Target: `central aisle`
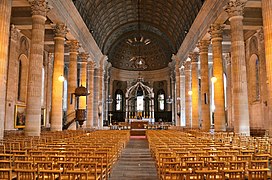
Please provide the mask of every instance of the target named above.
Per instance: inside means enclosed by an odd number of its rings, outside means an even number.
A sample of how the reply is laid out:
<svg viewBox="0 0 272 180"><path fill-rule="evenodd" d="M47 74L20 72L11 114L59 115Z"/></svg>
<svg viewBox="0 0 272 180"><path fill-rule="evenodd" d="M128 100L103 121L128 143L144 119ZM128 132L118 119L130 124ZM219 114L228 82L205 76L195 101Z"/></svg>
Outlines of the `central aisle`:
<svg viewBox="0 0 272 180"><path fill-rule="evenodd" d="M147 139L139 138L131 138L127 145L127 146L123 151L120 158L119 159L114 166L110 176L109 180L158 180L156 167L155 166L155 161L151 156L150 149L149 151L148 143Z"/></svg>

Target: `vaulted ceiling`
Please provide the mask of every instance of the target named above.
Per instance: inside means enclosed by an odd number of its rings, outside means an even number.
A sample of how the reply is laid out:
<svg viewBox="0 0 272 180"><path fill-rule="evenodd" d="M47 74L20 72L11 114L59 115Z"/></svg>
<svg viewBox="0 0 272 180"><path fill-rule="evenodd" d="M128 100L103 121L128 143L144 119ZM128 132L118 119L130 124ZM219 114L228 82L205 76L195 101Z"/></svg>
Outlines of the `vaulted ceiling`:
<svg viewBox="0 0 272 180"><path fill-rule="evenodd" d="M128 70L151 70L160 69L166 67L171 60L172 54L177 52L200 9L203 3L203 0L179 0L175 1L169 0L74 0L73 2L103 53L107 55L113 67ZM128 43L128 41L132 41L134 43ZM143 43L147 41L151 43Z"/></svg>

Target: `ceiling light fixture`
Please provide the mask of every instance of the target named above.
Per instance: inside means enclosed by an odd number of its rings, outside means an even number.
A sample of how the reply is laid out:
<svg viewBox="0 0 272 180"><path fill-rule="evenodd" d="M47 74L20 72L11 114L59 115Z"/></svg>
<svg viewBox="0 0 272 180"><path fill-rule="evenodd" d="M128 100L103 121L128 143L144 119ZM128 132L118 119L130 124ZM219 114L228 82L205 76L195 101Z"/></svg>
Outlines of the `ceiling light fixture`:
<svg viewBox="0 0 272 180"><path fill-rule="evenodd" d="M151 40L149 39L145 39L141 33L140 26L141 22L140 24L140 0L138 0L137 3L137 9L138 15L137 19L138 27L138 31L136 36L132 38L127 39L126 43L136 48L135 51L135 55L130 59L130 63L131 61L133 62L132 67L138 69L143 70L147 68L148 67L146 64L145 57L141 55L141 49L142 47L147 45L151 43Z"/></svg>

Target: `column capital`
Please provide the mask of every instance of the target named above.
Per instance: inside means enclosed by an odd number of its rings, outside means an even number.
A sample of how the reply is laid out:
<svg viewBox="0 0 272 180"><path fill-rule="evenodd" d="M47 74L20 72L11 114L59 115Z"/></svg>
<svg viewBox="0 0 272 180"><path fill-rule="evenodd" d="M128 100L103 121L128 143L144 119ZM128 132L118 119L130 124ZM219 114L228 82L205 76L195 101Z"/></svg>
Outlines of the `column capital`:
<svg viewBox="0 0 272 180"><path fill-rule="evenodd" d="M259 40L262 42L264 41L264 33L263 28L259 28L261 29L257 30L257 35Z"/></svg>
<svg viewBox="0 0 272 180"><path fill-rule="evenodd" d="M184 70L185 72L185 66L183 65L179 68L179 72L180 76L184 76L185 74Z"/></svg>
<svg viewBox="0 0 272 180"><path fill-rule="evenodd" d="M243 12L245 5L247 1L248 0L229 0L229 2L227 4L224 8L224 9L228 14L230 18L234 17L235 16L243 16Z"/></svg>
<svg viewBox="0 0 272 180"><path fill-rule="evenodd" d="M88 66L89 66L88 70L93 71L95 68L95 63L96 65L95 61L91 60L89 61L88 62Z"/></svg>
<svg viewBox="0 0 272 180"><path fill-rule="evenodd" d="M223 33L224 25L215 23L216 24L211 24L210 27L209 31L207 32L209 32L211 36L211 40L213 41L217 40L222 41L223 37Z"/></svg>
<svg viewBox="0 0 272 180"><path fill-rule="evenodd" d="M15 41L18 41L20 34L19 35L20 31L14 24L11 25L10 34L10 38Z"/></svg>
<svg viewBox="0 0 272 180"><path fill-rule="evenodd" d="M87 63L88 58L90 57L89 53L82 52L80 53L79 54L80 59L81 57L81 62L86 63Z"/></svg>
<svg viewBox="0 0 272 180"><path fill-rule="evenodd" d="M186 71L190 71L191 69L191 61L190 60L186 60L186 62L185 60L183 64L184 66L184 70Z"/></svg>
<svg viewBox="0 0 272 180"><path fill-rule="evenodd" d="M49 8L47 0L28 0L28 1L30 4L31 5L32 15L37 15L41 16L46 17L47 12L50 10L50 6Z"/></svg>
<svg viewBox="0 0 272 180"><path fill-rule="evenodd" d="M52 25L55 35L55 37L60 37L65 38L66 34L68 33L68 29L66 25L63 23L58 23L53 25Z"/></svg>
<svg viewBox="0 0 272 180"><path fill-rule="evenodd" d="M208 49L210 44L210 40L202 40L198 42L197 46L199 49L199 53L208 53Z"/></svg>
<svg viewBox="0 0 272 180"><path fill-rule="evenodd" d="M199 53L197 52L190 52L189 55L188 55L191 60L192 65L193 64L198 62Z"/></svg>
<svg viewBox="0 0 272 180"><path fill-rule="evenodd" d="M67 45L69 46L70 52L71 53L77 53L80 46L79 42L76 40L69 40L71 41L67 41Z"/></svg>
<svg viewBox="0 0 272 180"><path fill-rule="evenodd" d="M224 56L224 58L226 65L230 65L231 63L231 57L230 53L226 53Z"/></svg>

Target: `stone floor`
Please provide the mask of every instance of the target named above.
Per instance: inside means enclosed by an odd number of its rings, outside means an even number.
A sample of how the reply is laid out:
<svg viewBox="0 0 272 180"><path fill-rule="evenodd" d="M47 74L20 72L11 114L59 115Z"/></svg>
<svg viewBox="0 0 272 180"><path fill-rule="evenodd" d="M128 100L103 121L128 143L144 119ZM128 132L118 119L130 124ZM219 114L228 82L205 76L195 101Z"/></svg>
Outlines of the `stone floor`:
<svg viewBox="0 0 272 180"><path fill-rule="evenodd" d="M127 146L123 151L119 159L115 164L114 166L110 177L109 180L158 180L156 167L155 166L155 161L151 156L148 145L148 141L146 139L140 138L131 138Z"/></svg>

